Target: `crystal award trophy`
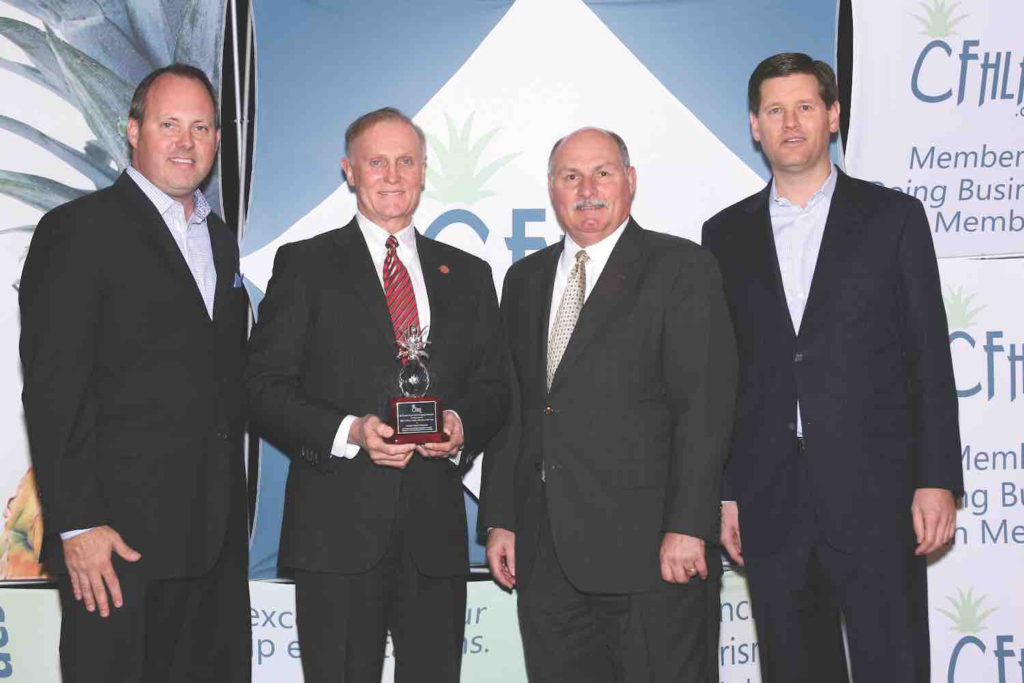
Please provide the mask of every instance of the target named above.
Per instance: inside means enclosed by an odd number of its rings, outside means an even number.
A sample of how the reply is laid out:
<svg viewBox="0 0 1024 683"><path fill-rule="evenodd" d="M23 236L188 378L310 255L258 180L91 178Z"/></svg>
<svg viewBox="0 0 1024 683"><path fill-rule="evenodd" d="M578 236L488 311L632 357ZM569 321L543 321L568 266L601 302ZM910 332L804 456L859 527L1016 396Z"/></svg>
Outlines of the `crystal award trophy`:
<svg viewBox="0 0 1024 683"><path fill-rule="evenodd" d="M403 396L389 399L389 424L395 431L394 435L385 441L398 444L416 444L446 442L450 437L443 430L443 409L439 397L426 395L430 381L427 365L428 355L425 347L430 343L425 339L427 330L420 330L417 325L411 325L404 330L396 341L398 348L397 358L401 364L398 377L398 384Z"/></svg>

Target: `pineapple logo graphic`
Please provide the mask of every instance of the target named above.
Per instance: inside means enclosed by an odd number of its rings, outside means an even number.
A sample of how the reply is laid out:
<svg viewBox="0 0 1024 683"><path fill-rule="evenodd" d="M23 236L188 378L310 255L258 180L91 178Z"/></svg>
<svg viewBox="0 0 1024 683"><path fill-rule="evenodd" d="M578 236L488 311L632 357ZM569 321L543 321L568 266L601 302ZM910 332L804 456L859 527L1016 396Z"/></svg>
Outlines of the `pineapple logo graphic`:
<svg viewBox="0 0 1024 683"><path fill-rule="evenodd" d="M948 617L953 623L951 629L962 634L976 634L986 629L984 622L998 607L982 608L986 596L973 597L973 588L969 588L966 595L961 589L957 589L958 597L947 596L947 601L952 605L952 610L937 607L937 611Z"/></svg>
<svg viewBox="0 0 1024 683"><path fill-rule="evenodd" d="M943 299L949 330L966 330L972 326L976 315L986 307L984 306L970 307L975 295L964 295L962 287L955 289L949 286Z"/></svg>
<svg viewBox="0 0 1024 683"><path fill-rule="evenodd" d="M445 114L449 142L445 144L432 134L426 133L433 155L439 162L438 171L428 165L427 180L431 189L424 195L436 199L445 204L460 203L470 205L481 199L496 194L484 187L487 182L499 170L511 161L518 153L504 155L479 168L480 162L486 148L499 129L494 128L471 142L473 113L469 115L460 128Z"/></svg>
<svg viewBox="0 0 1024 683"><path fill-rule="evenodd" d="M921 6L924 10L924 16L917 14L911 14L923 27L921 33L933 38L942 38L955 34L954 29L963 19L967 18L968 14L960 13L957 17L953 16L960 3L943 0L929 0L929 2L920 2Z"/></svg>

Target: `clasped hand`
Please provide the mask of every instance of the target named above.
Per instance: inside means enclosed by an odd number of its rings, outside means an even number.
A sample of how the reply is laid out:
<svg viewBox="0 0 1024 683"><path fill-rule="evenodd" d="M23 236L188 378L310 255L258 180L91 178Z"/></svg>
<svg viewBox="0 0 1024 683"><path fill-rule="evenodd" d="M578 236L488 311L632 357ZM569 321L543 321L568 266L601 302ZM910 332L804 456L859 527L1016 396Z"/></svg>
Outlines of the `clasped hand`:
<svg viewBox="0 0 1024 683"><path fill-rule="evenodd" d="M443 415L444 431L450 436L446 442L417 445L413 444L391 444L384 441L394 435L394 429L375 415L369 414L355 420L350 428L349 441L358 445L367 452L375 465L403 469L407 466L416 451L426 458L448 458L458 453L464 442L463 428L460 418L451 411L445 411Z"/></svg>

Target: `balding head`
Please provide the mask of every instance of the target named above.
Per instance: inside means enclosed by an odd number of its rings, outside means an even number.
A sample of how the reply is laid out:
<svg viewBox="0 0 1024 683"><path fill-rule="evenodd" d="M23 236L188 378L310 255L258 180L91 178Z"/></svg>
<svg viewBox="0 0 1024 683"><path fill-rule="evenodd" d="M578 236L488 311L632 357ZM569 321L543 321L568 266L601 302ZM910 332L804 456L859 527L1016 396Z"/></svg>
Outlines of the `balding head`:
<svg viewBox="0 0 1024 683"><path fill-rule="evenodd" d="M559 223L573 241L582 247L587 247L600 241L612 233L628 218L636 186L636 171L629 163L628 152L621 137L609 131L596 128L582 128L561 139L554 145L549 161L549 195Z"/></svg>

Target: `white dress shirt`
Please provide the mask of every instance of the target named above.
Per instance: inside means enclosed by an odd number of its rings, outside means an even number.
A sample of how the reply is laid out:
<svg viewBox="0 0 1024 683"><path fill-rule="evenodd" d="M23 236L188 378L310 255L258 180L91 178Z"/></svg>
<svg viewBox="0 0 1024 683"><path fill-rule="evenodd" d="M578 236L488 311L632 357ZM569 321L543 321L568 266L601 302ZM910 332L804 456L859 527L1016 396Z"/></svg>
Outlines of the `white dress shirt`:
<svg viewBox="0 0 1024 683"><path fill-rule="evenodd" d="M585 250L589 259L584 266L586 277L584 303L591 293L603 270L629 219L628 218L612 233L593 245L584 248L575 243L567 233L564 239L563 250L556 268L549 319L548 339L551 335L556 321L558 308L562 298L578 252Z"/></svg>
<svg viewBox="0 0 1024 683"><path fill-rule="evenodd" d="M776 250L786 301L794 331L799 331L814 273L837 179L836 167L832 166L829 176L804 207L794 204L787 199L779 196L774 179L771 187L769 209ZM796 407L797 416L796 431L798 436L803 436L799 400Z"/></svg>
<svg viewBox="0 0 1024 683"><path fill-rule="evenodd" d="M420 329L426 331L429 338L430 310L429 300L417 249L415 227L411 223L394 235L398 242L397 255L408 272L415 297ZM392 234L357 211L356 220L368 248L382 291L386 291L383 276L384 261L387 255L386 241ZM333 456L349 459L354 458L358 453L361 447L348 441L351 425L359 416L348 415L343 418L333 441L331 452ZM461 454L457 454L450 459L457 464ZM455 411L448 411L461 420Z"/></svg>

